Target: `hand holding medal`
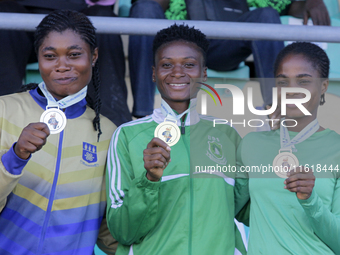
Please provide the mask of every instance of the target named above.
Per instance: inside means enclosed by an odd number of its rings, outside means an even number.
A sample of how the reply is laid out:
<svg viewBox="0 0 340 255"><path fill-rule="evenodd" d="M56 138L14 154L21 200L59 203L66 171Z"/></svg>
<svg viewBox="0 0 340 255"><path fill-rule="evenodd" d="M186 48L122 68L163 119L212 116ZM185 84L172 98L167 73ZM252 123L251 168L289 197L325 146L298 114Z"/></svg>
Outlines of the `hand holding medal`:
<svg viewBox="0 0 340 255"><path fill-rule="evenodd" d="M30 124L24 128L17 142L14 147L14 151L18 157L25 160L29 158L30 154L35 152L39 150L45 145L47 137L48 137L50 133L49 129L46 124L42 123L32 123Z"/></svg>
<svg viewBox="0 0 340 255"><path fill-rule="evenodd" d="M292 192L296 192L296 195L298 199L303 200L307 199L311 196L315 182L315 177L312 170L308 168L301 166L293 170L288 173L288 178L284 181L285 187L283 188L287 189Z"/></svg>
<svg viewBox="0 0 340 255"><path fill-rule="evenodd" d="M147 171L146 175L149 180L155 182L160 180L163 174L164 169L166 168L168 164L171 160L170 158L170 154L171 148L163 141L158 138L153 138L148 144L146 149L143 152L144 167Z"/></svg>

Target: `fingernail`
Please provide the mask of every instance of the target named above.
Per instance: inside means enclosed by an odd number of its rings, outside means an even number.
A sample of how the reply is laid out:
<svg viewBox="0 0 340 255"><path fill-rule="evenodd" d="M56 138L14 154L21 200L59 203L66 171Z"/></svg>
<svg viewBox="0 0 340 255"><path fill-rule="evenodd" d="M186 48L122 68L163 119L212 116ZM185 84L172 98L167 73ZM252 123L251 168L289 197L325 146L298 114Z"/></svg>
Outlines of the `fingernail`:
<svg viewBox="0 0 340 255"><path fill-rule="evenodd" d="M171 151L171 149L168 145L167 147L167 150L170 151Z"/></svg>
<svg viewBox="0 0 340 255"><path fill-rule="evenodd" d="M286 184L286 181L284 181L284 184Z"/></svg>
<svg viewBox="0 0 340 255"><path fill-rule="evenodd" d="M171 159L168 161L171 162Z"/></svg>
<svg viewBox="0 0 340 255"><path fill-rule="evenodd" d="M286 185L285 187L284 185L284 189L287 189Z"/></svg>

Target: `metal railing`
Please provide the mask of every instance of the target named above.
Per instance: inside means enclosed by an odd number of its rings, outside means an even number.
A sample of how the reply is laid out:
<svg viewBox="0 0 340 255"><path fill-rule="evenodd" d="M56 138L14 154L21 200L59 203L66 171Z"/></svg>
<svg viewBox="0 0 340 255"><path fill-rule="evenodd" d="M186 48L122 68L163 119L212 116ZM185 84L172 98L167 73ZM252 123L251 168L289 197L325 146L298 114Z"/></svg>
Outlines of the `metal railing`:
<svg viewBox="0 0 340 255"><path fill-rule="evenodd" d="M208 38L221 39L250 40L268 40L291 41L335 42L340 42L340 27L316 26L298 26L275 24L232 22L200 21L187 20L183 21L177 21L162 19L142 19L130 18L108 17L93 17L89 17L97 29L97 33L139 35L155 35L157 31L167 27L175 23L180 24L184 23L199 29L206 34ZM4 13L0 13L0 29L15 30L34 31L36 27L45 15L41 14Z"/></svg>

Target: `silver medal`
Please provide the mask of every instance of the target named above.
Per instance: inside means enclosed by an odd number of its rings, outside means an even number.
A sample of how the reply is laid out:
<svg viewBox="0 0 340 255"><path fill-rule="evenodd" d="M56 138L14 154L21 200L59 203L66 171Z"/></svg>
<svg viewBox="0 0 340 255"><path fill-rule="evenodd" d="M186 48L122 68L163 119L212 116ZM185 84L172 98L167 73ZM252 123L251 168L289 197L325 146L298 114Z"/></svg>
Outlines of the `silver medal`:
<svg viewBox="0 0 340 255"><path fill-rule="evenodd" d="M157 126L154 132L154 137L156 137L162 140L170 146L172 146L176 144L179 140L181 135L180 130L176 123L175 122L167 121L165 118L165 121Z"/></svg>
<svg viewBox="0 0 340 255"><path fill-rule="evenodd" d="M291 150L285 151L286 152L281 152L281 150L279 150L279 154L274 158L273 163L273 169L276 174L280 177L283 178L287 178L287 174L290 170L295 168L299 166L299 162L297 157L293 154Z"/></svg>
<svg viewBox="0 0 340 255"><path fill-rule="evenodd" d="M60 132L64 129L66 125L67 119L63 111L62 111L57 108L49 108L44 111L40 118L40 122L42 122L46 123L50 130L50 134L56 134Z"/></svg>

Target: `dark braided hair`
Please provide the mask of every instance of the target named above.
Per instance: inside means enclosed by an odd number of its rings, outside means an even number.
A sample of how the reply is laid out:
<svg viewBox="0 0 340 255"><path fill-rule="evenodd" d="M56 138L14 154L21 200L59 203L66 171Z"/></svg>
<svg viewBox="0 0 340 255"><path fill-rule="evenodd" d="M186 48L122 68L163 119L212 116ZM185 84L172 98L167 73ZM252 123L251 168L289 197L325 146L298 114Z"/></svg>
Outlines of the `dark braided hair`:
<svg viewBox="0 0 340 255"><path fill-rule="evenodd" d="M89 45L92 55L97 47L95 28L89 19L83 14L76 11L66 10L56 10L45 17L36 28L35 35L34 48L37 55L38 55L38 51L44 40L50 32L56 32L60 33L66 30L71 30L80 35L81 39L85 41ZM102 134L100 126L100 117L99 115L101 107L101 101L99 92L100 84L98 61L96 61L92 71L92 82L96 96L96 97L93 101L87 93L86 99L90 107L94 110L96 115L93 121L94 130L98 131L98 141L101 134ZM22 90L23 91L36 88L38 84L29 84L24 86Z"/></svg>
<svg viewBox="0 0 340 255"><path fill-rule="evenodd" d="M307 59L318 72L320 76L320 78L324 79L328 79L330 66L330 61L325 51L315 44L307 42L296 42L291 44L290 44L280 51L276 59L274 66L274 75L276 75L278 69L282 61L286 56L291 55L301 55ZM325 102L325 95L322 93L321 98L320 105L323 105Z"/></svg>
<svg viewBox="0 0 340 255"><path fill-rule="evenodd" d="M209 46L209 42L204 34L199 30L193 27L191 28L187 25L179 25L175 24L167 28L160 30L156 35L153 42L153 61L155 61L155 56L158 49L162 46L169 43L176 41L183 41L190 42L196 44L201 51L203 56L204 64L205 66L206 58L206 54Z"/></svg>

